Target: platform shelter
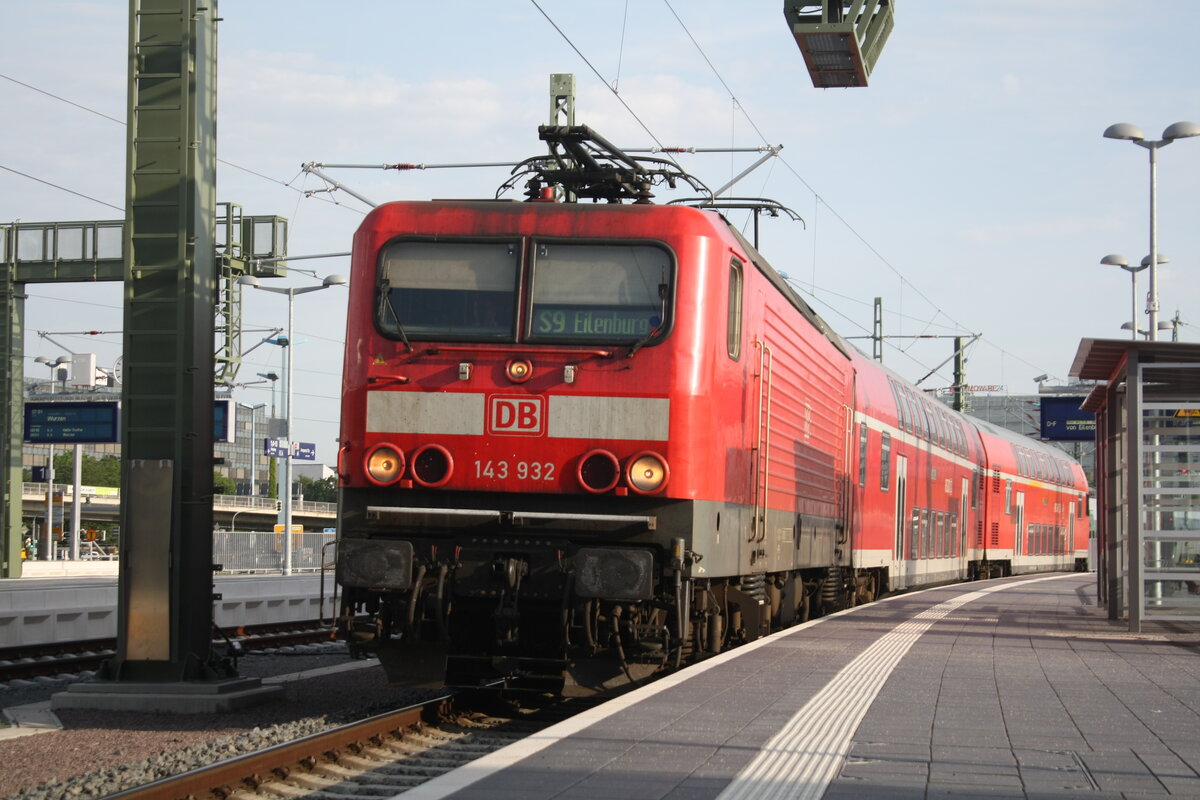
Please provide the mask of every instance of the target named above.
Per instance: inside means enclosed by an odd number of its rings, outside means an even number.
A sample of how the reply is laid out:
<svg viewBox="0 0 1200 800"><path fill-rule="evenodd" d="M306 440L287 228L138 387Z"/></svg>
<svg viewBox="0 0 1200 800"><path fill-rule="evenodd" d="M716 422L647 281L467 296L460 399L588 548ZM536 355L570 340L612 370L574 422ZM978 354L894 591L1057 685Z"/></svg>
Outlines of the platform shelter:
<svg viewBox="0 0 1200 800"><path fill-rule="evenodd" d="M1200 343L1083 339L1069 374L1080 379L1100 382L1086 399L1083 408L1096 414L1097 592L1111 619L1128 618L1130 632L1140 632L1144 621L1200 621Z"/></svg>

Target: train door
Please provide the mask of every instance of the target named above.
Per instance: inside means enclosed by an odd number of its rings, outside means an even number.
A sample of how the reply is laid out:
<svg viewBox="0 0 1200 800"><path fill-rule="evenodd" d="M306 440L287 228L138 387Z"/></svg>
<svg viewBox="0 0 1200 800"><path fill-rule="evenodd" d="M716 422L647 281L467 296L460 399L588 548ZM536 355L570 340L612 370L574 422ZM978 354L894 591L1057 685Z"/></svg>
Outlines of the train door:
<svg viewBox="0 0 1200 800"><path fill-rule="evenodd" d="M961 481L961 489L959 523L956 538L952 547L957 561L957 567L960 577L966 577L967 551L967 532L971 527L969 513L969 497L973 479L964 477Z"/></svg>
<svg viewBox="0 0 1200 800"><path fill-rule="evenodd" d="M897 587L911 585L910 572L912 565L910 561L905 570L905 533L908 527L907 482L907 456L898 454L896 458L896 483L894 529L894 544L892 573L897 579L892 583Z"/></svg>
<svg viewBox="0 0 1200 800"><path fill-rule="evenodd" d="M1072 501L1067 501L1068 515L1066 534L1063 551L1063 562L1062 566L1066 569L1071 569L1073 565L1073 561L1075 554L1074 550L1076 517L1075 516L1075 503Z"/></svg>
<svg viewBox="0 0 1200 800"><path fill-rule="evenodd" d="M1025 492L1016 492L1015 497L1016 501L1015 505L1014 516L1015 529L1014 536L1013 557L1014 563L1024 554L1025 540L1024 504L1025 496Z"/></svg>

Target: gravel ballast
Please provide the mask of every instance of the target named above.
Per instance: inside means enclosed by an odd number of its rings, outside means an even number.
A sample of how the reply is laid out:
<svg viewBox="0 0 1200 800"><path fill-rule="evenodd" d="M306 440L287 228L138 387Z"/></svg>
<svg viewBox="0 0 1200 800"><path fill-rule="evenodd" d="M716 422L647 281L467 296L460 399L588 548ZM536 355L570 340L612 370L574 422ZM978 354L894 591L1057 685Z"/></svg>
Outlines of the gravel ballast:
<svg viewBox="0 0 1200 800"><path fill-rule="evenodd" d="M301 737L428 698L432 693L389 687L378 661L365 661L362 668L284 682L283 698L254 707L224 714L183 715L65 709L57 712L64 729L0 741L0 798L7 800L52 800L97 798L168 776ZM248 656L238 664L241 676L265 678L349 663L344 644L332 643ZM0 704L5 708L42 701L81 678L74 676L53 681L15 682L0 690Z"/></svg>

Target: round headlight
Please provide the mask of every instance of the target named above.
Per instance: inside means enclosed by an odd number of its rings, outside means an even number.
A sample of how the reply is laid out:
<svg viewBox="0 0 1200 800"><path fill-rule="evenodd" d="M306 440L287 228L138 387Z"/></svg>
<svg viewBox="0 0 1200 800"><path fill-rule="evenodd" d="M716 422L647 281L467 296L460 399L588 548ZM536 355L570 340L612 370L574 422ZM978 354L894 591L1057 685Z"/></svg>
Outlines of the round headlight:
<svg viewBox="0 0 1200 800"><path fill-rule="evenodd" d="M645 494L654 493L663 487L669 478L669 469L665 460L658 454L651 452L645 452L635 455L630 459L626 468L626 478L630 489L638 493Z"/></svg>
<svg viewBox="0 0 1200 800"><path fill-rule="evenodd" d="M533 371L532 363L528 359L520 358L515 358L509 360L506 364L505 373L509 380L515 383L522 383L527 381L532 377Z"/></svg>
<svg viewBox="0 0 1200 800"><path fill-rule="evenodd" d="M404 455L391 444L379 444L369 450L365 458L365 469L368 479L379 485L388 485L398 480L403 473L405 465Z"/></svg>

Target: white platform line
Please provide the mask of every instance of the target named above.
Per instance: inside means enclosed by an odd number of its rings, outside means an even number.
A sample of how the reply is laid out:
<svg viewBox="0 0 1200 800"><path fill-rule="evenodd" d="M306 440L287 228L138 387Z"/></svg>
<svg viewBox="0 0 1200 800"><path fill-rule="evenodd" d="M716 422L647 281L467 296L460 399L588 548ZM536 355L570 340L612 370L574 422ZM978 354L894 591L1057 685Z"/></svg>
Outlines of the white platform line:
<svg viewBox="0 0 1200 800"><path fill-rule="evenodd" d="M913 645L929 628L963 605L992 593L1060 577L1056 575L999 585L961 595L924 611L881 637L841 670L789 720L782 730L766 743L758 754L718 796L717 800L818 800L835 777L849 750L853 735L895 667Z"/></svg>

